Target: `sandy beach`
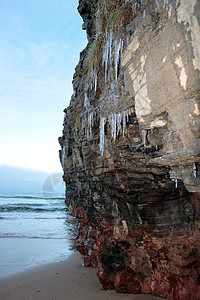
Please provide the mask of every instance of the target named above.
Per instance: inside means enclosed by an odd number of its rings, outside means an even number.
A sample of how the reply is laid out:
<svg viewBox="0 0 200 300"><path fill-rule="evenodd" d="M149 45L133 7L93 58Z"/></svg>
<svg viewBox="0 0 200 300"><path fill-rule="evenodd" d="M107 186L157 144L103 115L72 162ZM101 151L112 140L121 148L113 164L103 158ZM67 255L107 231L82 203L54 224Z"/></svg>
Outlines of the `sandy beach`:
<svg viewBox="0 0 200 300"><path fill-rule="evenodd" d="M80 253L75 251L67 260L49 264L34 268L28 271L25 271L0 280L0 299L3 300L77 300L112 300L117 299L124 300L122 299L133 300L145 300L162 299L148 295L124 295L115 293L115 291L102 291L96 275L95 269L83 267L83 258Z"/></svg>

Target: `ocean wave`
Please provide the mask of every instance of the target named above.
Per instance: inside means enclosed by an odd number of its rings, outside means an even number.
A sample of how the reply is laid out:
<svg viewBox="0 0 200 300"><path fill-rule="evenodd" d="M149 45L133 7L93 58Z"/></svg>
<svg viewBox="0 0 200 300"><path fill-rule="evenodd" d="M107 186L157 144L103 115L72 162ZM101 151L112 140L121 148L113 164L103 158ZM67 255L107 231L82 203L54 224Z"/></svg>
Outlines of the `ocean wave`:
<svg viewBox="0 0 200 300"><path fill-rule="evenodd" d="M33 220L31 219L38 220L64 220L67 225L69 221L67 219L66 221L66 216L60 217L56 216L48 217L39 216L39 218L37 215L33 217L28 217L28 216L22 219L25 220L30 220L28 219ZM19 218L15 216L11 216L7 215L6 217L0 217L0 220L10 220L8 221L12 220L14 221L19 219Z"/></svg>
<svg viewBox="0 0 200 300"><path fill-rule="evenodd" d="M2 234L1 236L0 234L0 238L15 238L24 239L22 238L29 239L45 239L52 240L50 239L61 240L66 239L66 237L64 236L59 236L61 237L57 236L58 237L52 236L33 236L23 235L7 234Z"/></svg>
<svg viewBox="0 0 200 300"><path fill-rule="evenodd" d="M19 211L24 212L45 212L64 211L68 211L67 207L63 207L59 208L55 207L51 207L51 206L43 208L42 207L34 208L36 207L26 206L15 206L11 205L13 206L0 206L0 212L21 212Z"/></svg>
<svg viewBox="0 0 200 300"><path fill-rule="evenodd" d="M51 200L65 200L65 197L61 196L55 196L57 197L53 196L51 197L47 196L49 197L39 196L23 195L0 195L0 198L4 198L8 199L6 198L20 199L18 198L25 199L36 199Z"/></svg>

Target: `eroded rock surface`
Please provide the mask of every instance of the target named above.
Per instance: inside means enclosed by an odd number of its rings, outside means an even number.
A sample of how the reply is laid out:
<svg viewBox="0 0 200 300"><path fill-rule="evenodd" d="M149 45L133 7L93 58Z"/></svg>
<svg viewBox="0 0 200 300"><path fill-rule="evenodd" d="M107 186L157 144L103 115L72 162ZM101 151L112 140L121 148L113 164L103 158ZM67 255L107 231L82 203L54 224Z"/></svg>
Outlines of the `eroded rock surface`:
<svg viewBox="0 0 200 300"><path fill-rule="evenodd" d="M80 60L75 72L73 82L74 92L69 107L65 109L63 136L59 139L61 147L60 156L63 167L67 201L71 211L79 220L77 248L84 256L85 265L96 267L98 275L104 289L114 289L118 292L129 293L148 293L168 299L192 300L200 299L200 175L199 171L200 151L200 39L199 31L200 13L200 4L198 0L179 0L136 1L102 0L96 1L80 0L78 9L83 18L89 41L87 46L80 55Z"/></svg>

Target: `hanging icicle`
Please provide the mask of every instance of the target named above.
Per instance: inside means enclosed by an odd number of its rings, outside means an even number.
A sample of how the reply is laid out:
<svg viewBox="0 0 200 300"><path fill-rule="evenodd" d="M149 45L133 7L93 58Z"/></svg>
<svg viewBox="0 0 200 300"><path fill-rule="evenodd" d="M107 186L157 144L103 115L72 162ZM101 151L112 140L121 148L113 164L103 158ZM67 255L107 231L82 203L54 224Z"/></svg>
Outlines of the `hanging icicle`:
<svg viewBox="0 0 200 300"><path fill-rule="evenodd" d="M90 90L95 92L93 93L96 94L97 86L98 78L98 74L96 70L92 69L90 76Z"/></svg>
<svg viewBox="0 0 200 300"><path fill-rule="evenodd" d="M111 137L115 142L116 138L116 113L112 113L109 119L109 121L111 128Z"/></svg>
<svg viewBox="0 0 200 300"><path fill-rule="evenodd" d="M89 100L87 94L87 88L85 88L84 95L84 107L88 107L88 102Z"/></svg>
<svg viewBox="0 0 200 300"><path fill-rule="evenodd" d="M92 138L92 134L93 120L93 112L90 112L88 115L88 123L89 131L88 129L89 135L90 140Z"/></svg>
<svg viewBox="0 0 200 300"><path fill-rule="evenodd" d="M123 122L122 120L123 124L123 136L124 138L124 134L126 125L126 113L124 110L122 113L122 118Z"/></svg>
<svg viewBox="0 0 200 300"><path fill-rule="evenodd" d="M99 145L101 154L103 157L104 151L104 129L106 121L106 118L102 117L100 119L100 126L99 131L100 139L100 143Z"/></svg>
<svg viewBox="0 0 200 300"><path fill-rule="evenodd" d="M107 82L108 65L109 54L110 40L109 36L106 30L106 42L104 46L103 47L103 56L102 65L106 66L105 67L105 82Z"/></svg>
<svg viewBox="0 0 200 300"><path fill-rule="evenodd" d="M175 188L177 189L178 185L178 179L174 179L174 177L172 180L175 184Z"/></svg>
<svg viewBox="0 0 200 300"><path fill-rule="evenodd" d="M99 144L101 155L103 155L104 151L104 129L106 122L107 121L108 121L110 126L111 132L111 139L115 142L117 137L119 136L121 127L122 125L122 134L124 138L126 123L127 116L133 113L133 108L130 109L120 112L116 113L111 113L107 118L105 117L100 117L99 133L100 139L100 144ZM93 122L94 116L92 112L89 114L88 115L88 127L87 125L88 130L88 134L89 138L92 138L92 132ZM145 139L146 137L146 132L145 134Z"/></svg>
<svg viewBox="0 0 200 300"><path fill-rule="evenodd" d="M115 53L114 58L115 74L115 82L117 82L118 74L118 68L120 59L121 59L123 46L123 42L120 37L119 42L117 39L115 42ZM121 57L120 55L121 53Z"/></svg>
<svg viewBox="0 0 200 300"><path fill-rule="evenodd" d="M193 174L196 179L197 176L197 168L195 162L193 165Z"/></svg>
<svg viewBox="0 0 200 300"><path fill-rule="evenodd" d="M61 163L61 164L64 171L64 162L66 151L66 146L64 143L62 150L61 154L62 152Z"/></svg>
<svg viewBox="0 0 200 300"><path fill-rule="evenodd" d="M95 73L94 78L94 91L96 95L97 86L98 78L97 73Z"/></svg>
<svg viewBox="0 0 200 300"><path fill-rule="evenodd" d="M112 49L113 37L113 33L111 29L109 36L109 53L110 63L110 67L112 64Z"/></svg>
<svg viewBox="0 0 200 300"><path fill-rule="evenodd" d="M113 73L111 71L111 69L109 73L108 67L112 68L113 62L112 62L114 59L114 64L115 80L117 83L119 63L122 59L123 46L123 42L121 38L115 40L114 44L113 41L113 33L111 29L110 32L106 32L105 37L106 41L103 47L103 53L102 66L106 67L105 68L105 81L106 83L109 78L109 74ZM114 53L113 55L112 50L114 47Z"/></svg>
<svg viewBox="0 0 200 300"><path fill-rule="evenodd" d="M146 139L147 131L144 129L142 129L143 143L145 149L146 147Z"/></svg>
<svg viewBox="0 0 200 300"><path fill-rule="evenodd" d="M178 181L179 180L175 179L175 186L176 190L178 186Z"/></svg>
<svg viewBox="0 0 200 300"><path fill-rule="evenodd" d="M117 137L119 135L121 124L121 113L119 112L116 116L116 127Z"/></svg>

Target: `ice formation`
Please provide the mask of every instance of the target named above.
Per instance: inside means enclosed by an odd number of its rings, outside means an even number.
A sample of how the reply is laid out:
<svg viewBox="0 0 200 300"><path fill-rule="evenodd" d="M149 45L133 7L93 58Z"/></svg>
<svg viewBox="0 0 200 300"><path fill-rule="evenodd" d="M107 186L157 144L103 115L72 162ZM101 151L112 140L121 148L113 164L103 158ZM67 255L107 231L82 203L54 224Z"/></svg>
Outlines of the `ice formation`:
<svg viewBox="0 0 200 300"><path fill-rule="evenodd" d="M114 113L112 113L109 118L109 123L111 126L111 136L114 141L116 140L116 114Z"/></svg>
<svg viewBox="0 0 200 300"><path fill-rule="evenodd" d="M84 93L84 107L88 107L88 99L87 92L87 88L86 86Z"/></svg>
<svg viewBox="0 0 200 300"><path fill-rule="evenodd" d="M120 135L120 130L122 126L122 134L124 138L124 135L126 126L126 122L128 118L129 115L133 112L133 108L120 112L116 113L111 113L107 118L105 117L101 117L100 120L100 126L99 130L100 138L100 145L99 145L102 156L104 152L104 126L107 121L108 121L109 124L111 129L111 138L112 138L114 142L119 135Z"/></svg>
<svg viewBox="0 0 200 300"><path fill-rule="evenodd" d="M118 73L118 68L120 59L121 59L123 47L123 42L120 38L119 40L115 40L115 54L114 58L115 74L115 80L117 83Z"/></svg>
<svg viewBox="0 0 200 300"><path fill-rule="evenodd" d="M175 188L177 189L178 185L178 179L176 178L172 178L172 180L175 184Z"/></svg>
<svg viewBox="0 0 200 300"><path fill-rule="evenodd" d="M122 113L122 120L123 124L122 122L123 126L123 136L124 138L124 134L126 125L126 113L124 110Z"/></svg>
<svg viewBox="0 0 200 300"><path fill-rule="evenodd" d="M142 129L143 143L143 144L146 149L146 139L147 131L144 129Z"/></svg>
<svg viewBox="0 0 200 300"><path fill-rule="evenodd" d="M93 90L95 95L96 94L97 86L98 78L98 74L96 70L92 69L90 77L90 88L92 92Z"/></svg>
<svg viewBox="0 0 200 300"><path fill-rule="evenodd" d="M103 56L102 65L106 66L105 67L105 82L107 82L108 74L108 63L109 61L111 66L112 64L112 47L113 37L113 33L111 30L108 34L106 31L106 42L104 46L103 47Z"/></svg>
<svg viewBox="0 0 200 300"><path fill-rule="evenodd" d="M179 180L175 179L175 188L179 187L178 186L178 181Z"/></svg>
<svg viewBox="0 0 200 300"><path fill-rule="evenodd" d="M99 130L100 134L99 132L100 138L100 143L99 145L101 154L103 157L104 151L104 129L106 121L106 118L102 117L100 119L100 126Z"/></svg>
<svg viewBox="0 0 200 300"><path fill-rule="evenodd" d="M111 138L115 141L117 136L119 135L121 125L122 117L120 112L118 113L112 113L109 117L109 123L111 127Z"/></svg>
<svg viewBox="0 0 200 300"><path fill-rule="evenodd" d="M91 138L92 138L92 134L93 120L94 115L93 112L90 112L88 115L88 128L89 126L88 131L88 137Z"/></svg>
<svg viewBox="0 0 200 300"><path fill-rule="evenodd" d="M193 174L196 179L197 176L197 168L195 162L193 165Z"/></svg>
<svg viewBox="0 0 200 300"><path fill-rule="evenodd" d="M115 91L116 83L118 79L119 71L119 65L122 61L123 45L123 39L119 38L114 39L112 30L105 33L105 43L103 46L103 52L102 65L105 70L105 82L109 81L110 85L109 91L105 98L110 99L112 98L114 103L117 104L120 98L116 96ZM111 138L115 141L117 137L120 133L120 129L122 126L122 132L123 138L125 133L126 123L128 120L128 115L133 111L129 109L121 112L113 113L106 117L101 115L100 120L99 130L100 138L100 145L99 145L102 156L104 152L104 130L105 124L108 120L111 130ZM82 120L82 128L86 130L87 139L91 139L92 137L93 116L92 113L89 113L90 107L88 96L88 89L91 89L94 95L96 94L98 81L98 73L96 70L92 69L90 76L90 84L85 88L84 95L85 98L84 105L86 109L86 114L84 120ZM97 20L96 27L96 35L98 36L100 28ZM100 105L100 112L102 111L101 104ZM99 16L99 10L96 15ZM128 89L126 85L126 90Z"/></svg>
<svg viewBox="0 0 200 300"><path fill-rule="evenodd" d="M113 34L112 30L108 33L107 31L106 34L106 42L104 46L103 47L103 57L102 64L105 68L105 82L110 79L109 76L112 72L112 68L113 62L114 61L115 81L117 81L118 75L118 67L120 62L122 58L123 46L123 42L121 38L115 40L113 44ZM110 64L110 73L108 68L109 67ZM114 54L113 52L114 49Z"/></svg>
<svg viewBox="0 0 200 300"><path fill-rule="evenodd" d="M61 156L62 154L61 159L61 164L64 171L64 162L66 151L66 146L64 143L63 145L62 151L61 154L62 152Z"/></svg>

